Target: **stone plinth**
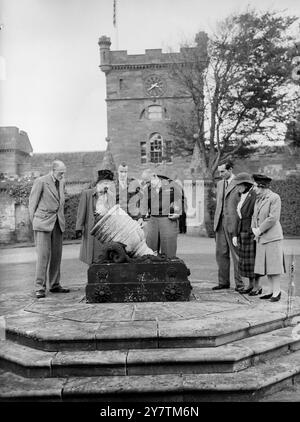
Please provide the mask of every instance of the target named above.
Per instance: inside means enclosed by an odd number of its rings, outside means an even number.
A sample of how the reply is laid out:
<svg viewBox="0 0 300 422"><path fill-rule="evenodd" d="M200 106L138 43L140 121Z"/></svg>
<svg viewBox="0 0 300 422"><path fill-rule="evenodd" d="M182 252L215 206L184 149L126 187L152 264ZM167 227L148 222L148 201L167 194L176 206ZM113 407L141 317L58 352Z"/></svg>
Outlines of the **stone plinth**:
<svg viewBox="0 0 300 422"><path fill-rule="evenodd" d="M86 299L87 303L116 302L155 302L178 301L188 301L192 287L188 279L189 271L184 262L177 258L164 261L152 262L138 262L117 264L113 263L101 264L93 264L89 267L88 274L88 283L86 287Z"/></svg>

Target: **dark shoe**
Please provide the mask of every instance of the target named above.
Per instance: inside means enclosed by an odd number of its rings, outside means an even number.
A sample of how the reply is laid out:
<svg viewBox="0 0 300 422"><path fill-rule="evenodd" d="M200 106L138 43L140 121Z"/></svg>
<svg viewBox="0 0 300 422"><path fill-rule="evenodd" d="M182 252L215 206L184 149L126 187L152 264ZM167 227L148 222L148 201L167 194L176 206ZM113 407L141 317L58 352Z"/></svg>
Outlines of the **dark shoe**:
<svg viewBox="0 0 300 422"><path fill-rule="evenodd" d="M236 291L240 293L242 293L242 292L244 289L244 287L236 287L235 290Z"/></svg>
<svg viewBox="0 0 300 422"><path fill-rule="evenodd" d="M251 292L253 288L254 287L250 287L245 289L244 288L239 291L241 294L247 294Z"/></svg>
<svg viewBox="0 0 300 422"><path fill-rule="evenodd" d="M249 294L249 296L253 296L260 295L262 292L262 288L261 288L257 290L252 290Z"/></svg>
<svg viewBox="0 0 300 422"><path fill-rule="evenodd" d="M229 286L221 286L220 285L213 287L212 290L215 290L228 289L231 287Z"/></svg>
<svg viewBox="0 0 300 422"><path fill-rule="evenodd" d="M51 294L52 293L66 293L70 292L70 290L66 288L64 288L60 286L52 289L50 289Z"/></svg>
<svg viewBox="0 0 300 422"><path fill-rule="evenodd" d="M259 298L261 299L270 299L272 297L272 293L270 294L264 295Z"/></svg>
<svg viewBox="0 0 300 422"><path fill-rule="evenodd" d="M275 302L280 300L281 296L281 292L275 297L272 296L270 300L270 302Z"/></svg>
<svg viewBox="0 0 300 422"><path fill-rule="evenodd" d="M42 291L37 291L36 294L36 298L43 298L47 295L44 294L46 293Z"/></svg>

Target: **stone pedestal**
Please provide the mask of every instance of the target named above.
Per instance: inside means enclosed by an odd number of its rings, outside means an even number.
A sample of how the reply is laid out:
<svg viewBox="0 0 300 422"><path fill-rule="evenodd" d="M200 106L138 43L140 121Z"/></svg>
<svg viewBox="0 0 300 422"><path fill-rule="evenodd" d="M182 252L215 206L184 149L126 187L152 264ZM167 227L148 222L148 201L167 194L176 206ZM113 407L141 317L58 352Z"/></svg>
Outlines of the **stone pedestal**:
<svg viewBox="0 0 300 422"><path fill-rule="evenodd" d="M191 273L182 260L176 258L155 262L139 262L115 264L116 263L92 264L88 270L88 283L86 287L86 301L89 303L114 302L144 302L189 301L190 294L192 287L187 277Z"/></svg>

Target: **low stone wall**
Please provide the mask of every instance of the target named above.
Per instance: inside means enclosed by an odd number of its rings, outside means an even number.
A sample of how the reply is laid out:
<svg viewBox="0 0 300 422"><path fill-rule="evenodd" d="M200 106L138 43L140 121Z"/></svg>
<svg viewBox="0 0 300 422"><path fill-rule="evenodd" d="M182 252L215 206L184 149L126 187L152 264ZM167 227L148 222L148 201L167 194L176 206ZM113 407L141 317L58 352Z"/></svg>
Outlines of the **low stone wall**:
<svg viewBox="0 0 300 422"><path fill-rule="evenodd" d="M5 244L12 243L16 241L16 235L15 231L16 227L15 220L15 201L4 192L0 192L0 205L1 203L0 210L0 243Z"/></svg>

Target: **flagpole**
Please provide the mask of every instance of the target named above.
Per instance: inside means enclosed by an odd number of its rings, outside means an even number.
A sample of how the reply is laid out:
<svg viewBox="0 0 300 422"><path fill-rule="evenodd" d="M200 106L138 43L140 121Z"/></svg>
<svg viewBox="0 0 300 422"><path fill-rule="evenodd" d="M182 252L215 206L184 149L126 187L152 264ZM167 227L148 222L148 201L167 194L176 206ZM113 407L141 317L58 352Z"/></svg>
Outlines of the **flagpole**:
<svg viewBox="0 0 300 422"><path fill-rule="evenodd" d="M116 24L115 31L115 37L116 41L115 42L116 46L116 50L120 49L119 48L118 43L118 27Z"/></svg>
<svg viewBox="0 0 300 422"><path fill-rule="evenodd" d="M115 29L115 49L118 50L118 32L117 15L117 0L114 0L113 3L113 25Z"/></svg>

